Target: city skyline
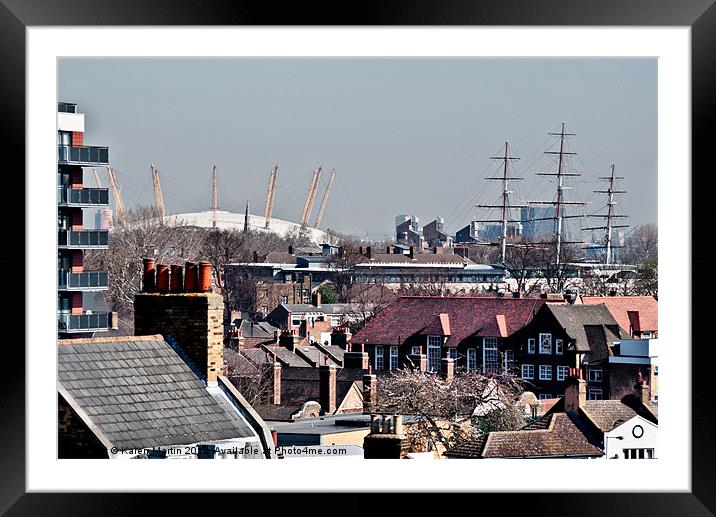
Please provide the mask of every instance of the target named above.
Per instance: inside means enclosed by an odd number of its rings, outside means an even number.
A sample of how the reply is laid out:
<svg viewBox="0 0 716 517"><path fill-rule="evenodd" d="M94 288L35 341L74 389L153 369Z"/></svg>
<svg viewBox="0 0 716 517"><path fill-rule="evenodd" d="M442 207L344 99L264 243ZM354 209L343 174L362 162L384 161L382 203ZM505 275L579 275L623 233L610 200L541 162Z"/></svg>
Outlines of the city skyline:
<svg viewBox="0 0 716 517"><path fill-rule="evenodd" d="M515 199L549 199L556 185L534 173L554 165L544 153L557 141L547 135L566 121L568 130L577 134L568 143L578 154L572 166L584 175L569 196L592 201L583 211L595 214L604 203L603 196L591 193L606 186L598 180L615 162L617 173L624 177L620 211L630 216L630 225L656 222L657 168L656 59L409 59L387 58L359 59L108 59L66 58L59 61L59 100L78 103L79 112L87 112L87 128L94 138L86 144L107 144L128 207L152 204L150 163L158 165L168 214L210 209L211 168L216 163L219 173L219 209L242 213L248 200L254 214L262 215L269 172L278 163L279 173L274 217L298 221L314 168L323 165L324 173L318 193L321 197L330 168L338 171L322 226L361 237L392 236L395 214L416 213L422 224L443 216L447 232L453 233L477 216L473 204L494 202L500 185L483 180L499 165L490 160L510 140L510 154L521 157L513 173L524 178L515 190Z"/></svg>

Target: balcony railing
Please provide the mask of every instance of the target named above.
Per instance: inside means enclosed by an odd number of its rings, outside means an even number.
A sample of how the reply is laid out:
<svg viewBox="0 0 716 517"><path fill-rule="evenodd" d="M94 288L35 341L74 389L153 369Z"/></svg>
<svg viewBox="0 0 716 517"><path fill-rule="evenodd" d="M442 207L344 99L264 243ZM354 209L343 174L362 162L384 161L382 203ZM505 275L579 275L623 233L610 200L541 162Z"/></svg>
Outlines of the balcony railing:
<svg viewBox="0 0 716 517"><path fill-rule="evenodd" d="M89 248L99 248L108 246L108 230L81 230L77 231L69 230L58 230L58 247L67 248L76 248L80 249Z"/></svg>
<svg viewBox="0 0 716 517"><path fill-rule="evenodd" d="M109 202L109 189L105 188L80 188L58 187L58 204L68 206L108 206Z"/></svg>
<svg viewBox="0 0 716 517"><path fill-rule="evenodd" d="M87 146L76 146L58 145L58 162L61 164L84 165L109 165L109 151L108 147Z"/></svg>
<svg viewBox="0 0 716 517"><path fill-rule="evenodd" d="M58 102L58 112L72 113L76 113L77 107L78 106L74 103Z"/></svg>
<svg viewBox="0 0 716 517"><path fill-rule="evenodd" d="M91 314L86 314L76 315L65 313L58 313L58 330L61 332L91 332L105 330L109 330L111 322L111 312L96 312Z"/></svg>
<svg viewBox="0 0 716 517"><path fill-rule="evenodd" d="M73 290L104 290L108 288L108 283L109 277L108 272L102 271L72 272L68 271L58 271L58 288L61 290L75 291Z"/></svg>

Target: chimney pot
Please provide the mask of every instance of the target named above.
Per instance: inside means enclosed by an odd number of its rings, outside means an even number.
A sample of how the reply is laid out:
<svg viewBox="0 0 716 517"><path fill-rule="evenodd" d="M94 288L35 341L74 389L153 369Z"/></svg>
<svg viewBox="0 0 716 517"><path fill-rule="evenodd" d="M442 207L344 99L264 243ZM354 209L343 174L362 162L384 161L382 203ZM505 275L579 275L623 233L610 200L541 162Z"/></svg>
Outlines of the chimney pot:
<svg viewBox="0 0 716 517"><path fill-rule="evenodd" d="M184 284L184 288L185 292L196 292L198 285L198 265L194 262L186 262Z"/></svg>
<svg viewBox="0 0 716 517"><path fill-rule="evenodd" d="M199 279L198 292L210 292L211 290L212 280L211 275L212 271L211 264L205 261L199 262Z"/></svg>
<svg viewBox="0 0 716 517"><path fill-rule="evenodd" d="M183 289L183 269L181 265L172 265L170 268L170 292L181 292Z"/></svg>
<svg viewBox="0 0 716 517"><path fill-rule="evenodd" d="M143 292L153 292L155 289L155 272L156 274L155 265L156 262L154 258L143 258Z"/></svg>

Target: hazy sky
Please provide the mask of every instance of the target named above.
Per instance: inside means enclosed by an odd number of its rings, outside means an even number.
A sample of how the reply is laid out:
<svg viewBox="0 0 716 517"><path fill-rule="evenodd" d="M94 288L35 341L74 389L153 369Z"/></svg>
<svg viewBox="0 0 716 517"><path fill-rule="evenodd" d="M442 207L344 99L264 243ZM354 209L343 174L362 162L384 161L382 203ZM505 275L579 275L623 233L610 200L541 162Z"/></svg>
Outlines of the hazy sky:
<svg viewBox="0 0 716 517"><path fill-rule="evenodd" d="M573 209L578 213L604 213L605 196L591 193L605 186L596 179L606 175L613 162L627 194L619 197L621 213L627 214L631 225L657 221L657 61L653 59L218 59L71 59L59 60L59 100L77 103L79 111L86 114L86 145L108 145L126 206L153 203L149 163L158 165L167 213L207 210L210 206L210 176L213 163L219 170L219 209L242 212L248 199L253 214L263 214L268 175L273 165L280 165L274 216L297 221L300 217L313 169L322 164L324 170L311 222L317 213L330 168L338 170L322 226L362 236L392 235L395 214L414 213L423 225L440 215L452 233L476 217L475 203L493 203L500 197L500 184L482 179L494 175L500 163L490 161L509 139L512 155L521 157L511 173L526 178L513 186L512 201L554 199L555 181L534 173L557 168L554 160L542 152L556 149L557 139L547 136L565 122L570 133L569 149L578 153L570 165L584 176L572 182L567 198L592 201L586 207ZM493 218L496 214L481 209L477 218ZM586 219L581 226L599 225Z"/></svg>

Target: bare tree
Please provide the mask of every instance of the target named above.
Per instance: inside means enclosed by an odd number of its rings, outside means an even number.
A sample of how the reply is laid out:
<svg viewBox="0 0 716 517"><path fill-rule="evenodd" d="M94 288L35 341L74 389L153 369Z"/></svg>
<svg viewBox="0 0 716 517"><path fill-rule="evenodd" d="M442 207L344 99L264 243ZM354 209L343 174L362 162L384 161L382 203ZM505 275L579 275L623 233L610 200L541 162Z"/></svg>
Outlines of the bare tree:
<svg viewBox="0 0 716 517"><path fill-rule="evenodd" d="M515 402L522 391L520 380L508 372L485 375L478 372L458 373L450 381L439 375L405 368L381 378L378 384L378 411L417 416L419 421L409 427L408 438L414 451L425 447L429 450L449 449L457 444L493 430L513 430L524 424L524 416L515 406ZM492 423L485 427L486 419Z"/></svg>
<svg viewBox="0 0 716 517"><path fill-rule="evenodd" d="M153 207L140 207L127 211L126 225L116 220L110 230L109 247L104 250L94 250L87 252L85 263L89 269L105 270L109 272L109 289L104 297L111 311L115 311L124 319L132 321L134 296L140 290L142 263L142 257L154 257L160 262L169 262L180 263L187 260L197 260L203 237L202 230L184 225L166 226L159 221Z"/></svg>
<svg viewBox="0 0 716 517"><path fill-rule="evenodd" d="M647 261L654 261L658 259L658 229L656 224L645 224L635 228L626 240L621 253L621 262L628 264L641 264Z"/></svg>

